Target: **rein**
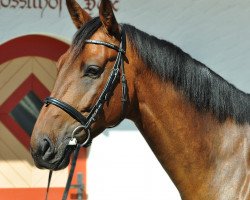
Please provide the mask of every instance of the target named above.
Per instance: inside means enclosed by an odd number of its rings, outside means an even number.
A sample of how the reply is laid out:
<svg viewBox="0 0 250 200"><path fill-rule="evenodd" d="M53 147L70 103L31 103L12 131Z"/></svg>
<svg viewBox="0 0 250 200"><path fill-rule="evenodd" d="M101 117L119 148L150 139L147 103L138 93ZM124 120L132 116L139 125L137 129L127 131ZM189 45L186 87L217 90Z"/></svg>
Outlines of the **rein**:
<svg viewBox="0 0 250 200"><path fill-rule="evenodd" d="M125 75L124 66L124 59L126 51L126 35L123 29L121 32L121 41L119 47L115 45L101 41L93 40L85 40L86 45L87 44L102 45L115 50L118 52L115 63L103 90L101 94L87 117L83 116L81 112L80 112L70 105L58 99L51 97L47 97L44 101L47 107L51 104L61 109L67 113L73 118L81 124L74 129L72 133L71 138L68 144L70 146L75 146L74 154L72 160L71 167L67 182L62 199L62 200L66 200L67 198L71 183L79 151L81 147L86 147L90 146L93 138L91 135L91 126L93 122L95 122L103 107L106 101L108 101L114 90L116 82L121 72L122 94L122 100L121 98L122 106L122 114L121 118L123 119L125 117L127 98L128 94L127 83ZM84 130L86 134L86 138L84 142L80 144L77 141L75 137L75 133L80 130ZM48 184L47 189L46 196L46 200L47 200L50 185L50 181L52 176L52 169L49 174Z"/></svg>

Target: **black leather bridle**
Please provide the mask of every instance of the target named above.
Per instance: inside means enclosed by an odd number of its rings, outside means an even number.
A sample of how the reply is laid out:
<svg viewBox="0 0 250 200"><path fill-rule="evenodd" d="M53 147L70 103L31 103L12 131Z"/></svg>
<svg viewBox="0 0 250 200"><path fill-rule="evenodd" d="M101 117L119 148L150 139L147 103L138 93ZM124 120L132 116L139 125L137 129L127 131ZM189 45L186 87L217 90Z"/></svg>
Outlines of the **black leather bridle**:
<svg viewBox="0 0 250 200"><path fill-rule="evenodd" d="M106 101L108 101L110 96L113 92L115 85L120 73L121 73L122 91L122 115L124 115L127 98L127 84L124 69L124 58L126 49L126 36L124 30L121 33L121 40L120 47L116 46L112 44L101 41L93 40L86 40L85 43L88 44L103 45L107 47L115 50L118 52L115 63L109 77L107 82L102 92L94 106L92 108L88 116L86 117L84 116L72 106L58 99L51 97L47 97L43 102L47 105L52 104L58 107L63 110L80 123L87 134L91 134L91 130L90 126L96 120ZM87 137L89 141L84 141L80 146L84 147L88 146L91 142L92 137Z"/></svg>
<svg viewBox="0 0 250 200"><path fill-rule="evenodd" d="M87 117L83 116L81 112L77 111L74 107L58 99L52 97L48 97L43 101L47 106L51 104L61 109L67 113L73 118L81 124L80 126L76 127L72 134L71 140L70 140L68 145L72 146L76 146L76 147L72 161L71 169L69 175L62 199L65 200L67 199L67 197L73 175L76 162L78 154L80 147L87 147L91 144L92 140L91 131L91 124L96 121L97 118L100 113L101 112L106 101L108 101L112 94L115 88L118 79L121 74L122 92L122 100L121 98L122 106L122 114L121 118L125 118L125 112L128 95L127 94L127 83L125 75L124 66L124 61L126 50L126 35L124 29L121 32L121 41L119 47L110 43L94 40L85 40L86 45L87 44L102 45L115 50L118 52L115 63L104 88L96 103L92 108L88 116ZM80 129L85 131L87 135L85 140L83 143L79 144L74 136L76 132ZM49 186L52 173L52 170L50 172L47 191L46 198L47 200Z"/></svg>

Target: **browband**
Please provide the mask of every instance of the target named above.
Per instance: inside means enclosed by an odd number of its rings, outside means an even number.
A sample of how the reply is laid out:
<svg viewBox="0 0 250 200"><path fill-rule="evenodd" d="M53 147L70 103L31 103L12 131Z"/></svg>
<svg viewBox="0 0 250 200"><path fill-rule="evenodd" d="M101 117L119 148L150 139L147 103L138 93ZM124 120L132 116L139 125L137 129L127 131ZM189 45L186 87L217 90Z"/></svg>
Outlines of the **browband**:
<svg viewBox="0 0 250 200"><path fill-rule="evenodd" d="M85 40L85 43L100 45L102 45L108 47L117 51L117 52L121 52L123 54L127 53L125 51L125 50L113 44L104 42L103 41L93 40L92 40L88 39L90 40Z"/></svg>

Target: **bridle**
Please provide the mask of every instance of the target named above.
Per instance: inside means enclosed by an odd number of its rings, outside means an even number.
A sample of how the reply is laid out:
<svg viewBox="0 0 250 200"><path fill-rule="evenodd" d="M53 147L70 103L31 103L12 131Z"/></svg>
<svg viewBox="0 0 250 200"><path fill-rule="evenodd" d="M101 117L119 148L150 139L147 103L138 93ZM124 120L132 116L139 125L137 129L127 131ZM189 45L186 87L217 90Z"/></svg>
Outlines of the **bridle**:
<svg viewBox="0 0 250 200"><path fill-rule="evenodd" d="M88 44L102 45L115 50L118 52L115 63L109 77L107 82L102 92L94 106L92 108L88 116L86 117L84 116L72 106L58 99L51 97L47 97L43 102L47 105L52 104L58 107L63 110L80 123L82 127L89 136L91 132L90 126L96 120L106 101L108 101L110 96L112 93L115 87L114 87L119 76L119 72L121 72L122 94L122 115L124 115L127 98L127 86L125 74L124 69L124 58L126 50L126 38L125 31L121 30L121 38L120 47L112 44L101 41L93 40L85 40L85 43ZM79 144L83 147L88 146L91 142L92 137L87 136L88 140L83 142L83 144Z"/></svg>
<svg viewBox="0 0 250 200"><path fill-rule="evenodd" d="M48 97L43 101L47 106L51 104L61 109L67 113L73 118L81 124L74 129L72 133L71 138L68 144L70 146L75 146L75 150L73 155L71 167L69 175L62 199L65 200L67 199L68 192L70 188L71 182L73 175L78 154L81 147L88 147L91 143L93 138L91 135L91 126L93 122L95 122L100 113L101 112L106 101L108 101L112 94L120 74L121 74L122 92L122 100L121 98L122 106L122 114L121 119L125 118L126 110L126 105L128 98L127 82L126 80L124 68L124 61L126 50L126 35L124 30L122 28L121 35L121 41L119 47L110 43L105 42L96 40L92 40L88 39L84 41L87 44L102 45L115 50L118 52L114 65L107 81L103 90L95 104L92 108L88 116L87 117L83 116L81 112L80 112L70 105L58 99L52 97ZM80 145L77 141L74 134L80 130L84 130L87 135L85 140ZM46 196L47 200L51 176L52 176L52 171L50 171Z"/></svg>

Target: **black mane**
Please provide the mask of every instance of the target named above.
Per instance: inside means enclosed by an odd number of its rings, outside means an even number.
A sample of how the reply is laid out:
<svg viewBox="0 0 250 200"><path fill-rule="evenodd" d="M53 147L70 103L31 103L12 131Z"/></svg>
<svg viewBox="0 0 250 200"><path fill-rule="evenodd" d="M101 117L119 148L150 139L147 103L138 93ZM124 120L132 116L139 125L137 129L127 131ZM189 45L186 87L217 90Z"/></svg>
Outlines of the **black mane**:
<svg viewBox="0 0 250 200"><path fill-rule="evenodd" d="M164 81L171 80L178 90L184 93L189 100L194 103L198 110L203 111L212 111L221 122L225 121L227 117L232 117L238 124L250 123L250 95L241 91L218 75L203 64L193 58L178 47L171 43L157 38L139 30L130 25L123 25L129 39L133 45L139 56L149 68L153 71Z"/></svg>
<svg viewBox="0 0 250 200"><path fill-rule="evenodd" d="M125 30L129 40L132 44L139 57L143 60L144 63L164 81L171 80L177 89L183 93L200 111L212 111L220 122L224 121L229 117L233 118L239 124L250 123L250 94L247 94L241 91L218 75L203 64L196 60L173 44L164 40L161 40L137 29L131 25L123 24L122 26ZM90 21L79 30L74 37L72 46L75 56L78 56L84 46L84 41L90 37L101 25L100 19L97 17Z"/></svg>

